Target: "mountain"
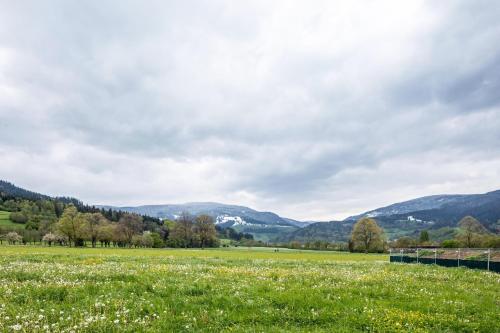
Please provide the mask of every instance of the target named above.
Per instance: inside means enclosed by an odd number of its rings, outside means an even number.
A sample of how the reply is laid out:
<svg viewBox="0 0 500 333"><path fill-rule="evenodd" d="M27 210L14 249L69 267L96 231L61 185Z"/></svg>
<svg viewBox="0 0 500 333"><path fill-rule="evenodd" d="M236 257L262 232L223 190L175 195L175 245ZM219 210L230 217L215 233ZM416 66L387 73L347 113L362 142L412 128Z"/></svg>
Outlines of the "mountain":
<svg viewBox="0 0 500 333"><path fill-rule="evenodd" d="M492 203L497 203L500 198L500 190L491 192L483 194L459 195L439 195L427 196L411 200L393 204L357 215L346 218L345 220L357 220L362 217L365 216L377 218L395 215L400 215L423 211L438 210L446 208L452 208L462 210L468 210Z"/></svg>
<svg viewBox="0 0 500 333"><path fill-rule="evenodd" d="M450 237L459 220L467 215L475 217L491 232L500 233L500 190L482 194L458 195L433 195L393 204L347 218L343 221L337 221L314 223L288 234L280 235L274 240L284 242L295 240L303 242L313 240L336 241L348 241L354 222L363 217L372 217L383 227L389 239L394 239L403 236L417 236L421 230L427 230L438 239Z"/></svg>
<svg viewBox="0 0 500 333"><path fill-rule="evenodd" d="M238 231L252 234L257 240L286 242L294 240L303 242L315 240L336 241L348 241L354 223L360 218L365 216L375 218L384 229L389 239L394 239L403 236L417 236L421 230L428 230L432 236L445 238L454 233L457 222L466 215L470 215L476 218L491 232L500 233L500 190L482 194L432 195L397 203L365 212L361 214L349 217L342 221L318 222L304 222L282 217L272 212L262 212L243 206L232 205L210 202L199 202L182 204L150 205L130 207L96 206L101 208L125 211L163 219L175 219L183 212L187 212L193 215L207 214L213 217L217 224L223 227L232 227ZM82 206L81 202L73 198L55 198L18 187L8 182L0 180L0 197L15 197L33 200L57 200Z"/></svg>
<svg viewBox="0 0 500 333"><path fill-rule="evenodd" d="M287 233L308 225L309 223L281 217L275 213L257 211L248 207L211 202L192 202L194 203L155 205L148 205L132 207L97 206L102 208L118 210L161 218L162 219L176 219L184 212L194 215L205 214L212 216L217 224L223 227L230 227L242 232L251 233L257 239L264 240L268 240L275 237L279 234Z"/></svg>
<svg viewBox="0 0 500 333"><path fill-rule="evenodd" d="M428 196L412 200L394 204L367 212L359 215L350 217L345 220L353 222L363 216L373 217L390 233L398 234L400 230L406 233L412 230L416 232L423 229L437 229L445 227L455 227L459 220L465 216L470 215L476 218L488 229L493 232L497 232L498 222L500 219L500 190L482 194L460 195L442 195Z"/></svg>

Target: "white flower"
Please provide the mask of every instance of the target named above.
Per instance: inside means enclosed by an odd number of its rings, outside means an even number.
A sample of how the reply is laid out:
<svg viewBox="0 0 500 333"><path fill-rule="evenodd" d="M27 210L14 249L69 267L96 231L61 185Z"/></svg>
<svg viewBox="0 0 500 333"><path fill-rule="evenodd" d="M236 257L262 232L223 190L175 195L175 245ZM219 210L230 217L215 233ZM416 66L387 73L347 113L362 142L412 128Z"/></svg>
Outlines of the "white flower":
<svg viewBox="0 0 500 333"><path fill-rule="evenodd" d="M115 320L114 321L115 324L119 324L119 320L117 319Z"/></svg>
<svg viewBox="0 0 500 333"><path fill-rule="evenodd" d="M20 324L16 324L10 327L15 331L18 331L22 329L22 326Z"/></svg>

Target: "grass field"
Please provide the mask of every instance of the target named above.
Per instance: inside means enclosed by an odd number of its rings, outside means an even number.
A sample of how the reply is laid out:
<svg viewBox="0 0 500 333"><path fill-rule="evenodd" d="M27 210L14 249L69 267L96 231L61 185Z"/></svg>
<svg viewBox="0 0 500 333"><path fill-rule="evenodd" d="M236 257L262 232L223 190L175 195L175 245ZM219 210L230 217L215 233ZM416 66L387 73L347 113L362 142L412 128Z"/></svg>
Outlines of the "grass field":
<svg viewBox="0 0 500 333"><path fill-rule="evenodd" d="M12 222L10 219L10 212L2 211L0 211L0 227L5 227L22 229L26 226L24 224L20 224Z"/></svg>
<svg viewBox="0 0 500 333"><path fill-rule="evenodd" d="M389 264L387 255L370 255L312 251L281 250L277 253L270 249L167 250L139 249L87 249L10 246L2 246L0 250L0 331L49 332L146 332L353 332L358 331L399 332L500 332L500 275L483 271L425 265Z"/></svg>

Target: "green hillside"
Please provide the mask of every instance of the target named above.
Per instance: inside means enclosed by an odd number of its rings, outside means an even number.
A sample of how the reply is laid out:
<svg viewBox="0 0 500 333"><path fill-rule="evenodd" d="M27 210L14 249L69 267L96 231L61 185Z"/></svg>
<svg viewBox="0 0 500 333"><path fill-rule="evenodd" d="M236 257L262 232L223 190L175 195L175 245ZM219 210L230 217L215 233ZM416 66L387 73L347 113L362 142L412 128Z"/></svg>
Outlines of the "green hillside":
<svg viewBox="0 0 500 333"><path fill-rule="evenodd" d="M15 228L24 229L25 227L25 225L12 222L9 217L10 216L10 212L4 211L0 211L0 228L3 227Z"/></svg>

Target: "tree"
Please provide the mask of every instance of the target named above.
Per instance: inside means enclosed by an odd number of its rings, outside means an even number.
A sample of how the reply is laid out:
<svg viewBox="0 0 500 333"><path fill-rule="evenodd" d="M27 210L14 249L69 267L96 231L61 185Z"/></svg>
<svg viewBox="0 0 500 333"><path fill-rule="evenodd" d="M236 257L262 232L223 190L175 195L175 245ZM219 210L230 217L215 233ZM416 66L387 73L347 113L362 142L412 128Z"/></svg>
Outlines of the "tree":
<svg viewBox="0 0 500 333"><path fill-rule="evenodd" d="M86 220L83 215L84 214L79 213L74 205L69 205L64 211L58 223L58 231L62 234L68 238L68 243L70 247L72 241L75 246L79 246L83 245L83 241L87 229L86 226Z"/></svg>
<svg viewBox="0 0 500 333"><path fill-rule="evenodd" d="M53 233L56 229L56 220L48 219L42 219L39 224L38 229L39 230L41 234Z"/></svg>
<svg viewBox="0 0 500 333"><path fill-rule="evenodd" d="M165 245L163 240L160 234L156 232L151 232L151 236L153 241L153 243L152 247L157 248L161 248Z"/></svg>
<svg viewBox="0 0 500 333"><path fill-rule="evenodd" d="M383 250L383 231L378 225L374 219L368 218L362 218L354 225L353 230L351 235L351 239L353 243L354 248L365 252Z"/></svg>
<svg viewBox="0 0 500 333"><path fill-rule="evenodd" d="M183 212L177 221L171 232L171 239L174 243L186 248L192 245L193 237L193 220L191 216L187 213Z"/></svg>
<svg viewBox="0 0 500 333"><path fill-rule="evenodd" d="M500 236L490 235L486 235L482 237L482 241L481 245L482 247L491 248L500 248Z"/></svg>
<svg viewBox="0 0 500 333"><path fill-rule="evenodd" d="M132 238L131 242L133 246L137 248L138 247L142 247L142 235L136 234L132 236Z"/></svg>
<svg viewBox="0 0 500 333"><path fill-rule="evenodd" d="M95 247L98 239L99 233L99 227L107 221L104 216L100 213L86 213L85 216L86 220L87 234L91 241L92 245L92 247Z"/></svg>
<svg viewBox="0 0 500 333"><path fill-rule="evenodd" d="M454 239L450 239L442 241L441 246L444 248L458 248L460 246L460 242Z"/></svg>
<svg viewBox="0 0 500 333"><path fill-rule="evenodd" d="M200 215L195 219L194 230L195 234L197 235L202 249L207 246L214 246L217 242L217 233L215 228L214 221L212 217L208 215Z"/></svg>
<svg viewBox="0 0 500 333"><path fill-rule="evenodd" d="M165 242L169 239L170 233L174 226L175 226L176 222L173 221L168 219L165 219L161 222L164 223L160 226L159 231L159 233L163 241L164 242Z"/></svg>
<svg viewBox="0 0 500 333"><path fill-rule="evenodd" d="M422 244L428 242L429 242L430 239L429 234L427 230L422 230L424 231L421 231L419 239L419 243Z"/></svg>
<svg viewBox="0 0 500 333"><path fill-rule="evenodd" d="M416 242L413 238L406 236L405 236L398 238L393 244L393 246L396 248L406 248L417 245L416 244Z"/></svg>
<svg viewBox="0 0 500 333"><path fill-rule="evenodd" d="M101 248L103 246L109 247L112 240L113 240L113 236L116 232L116 227L115 223L111 223L107 220L105 219L103 223L101 223L98 227L98 233L97 238L101 244Z"/></svg>
<svg viewBox="0 0 500 333"><path fill-rule="evenodd" d="M153 247L154 241L153 237L152 236L150 231L145 231L142 236L142 241L141 239L142 246L147 247Z"/></svg>
<svg viewBox="0 0 500 333"><path fill-rule="evenodd" d="M22 241L22 237L16 232L10 232L6 235L6 239L9 243L10 244L16 244L16 242L20 242Z"/></svg>
<svg viewBox="0 0 500 333"><path fill-rule="evenodd" d="M465 246L469 248L474 246L476 237L482 234L486 234L487 232L483 225L479 221L473 217L469 216L466 216L460 220L458 225L462 234L458 236L464 243Z"/></svg>
<svg viewBox="0 0 500 333"><path fill-rule="evenodd" d="M20 212L12 212L10 215L10 220L15 223L25 224L28 222L28 218L24 213Z"/></svg>
<svg viewBox="0 0 500 333"><path fill-rule="evenodd" d="M58 238L55 234L51 233L48 233L43 236L42 240L48 244L50 248L53 242L56 242Z"/></svg>
<svg viewBox="0 0 500 333"><path fill-rule="evenodd" d="M122 235L125 242L128 246L132 246L132 240L133 236L142 232L143 228L143 220L141 216L134 214L126 213L119 219L118 226L118 230Z"/></svg>

